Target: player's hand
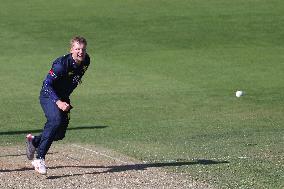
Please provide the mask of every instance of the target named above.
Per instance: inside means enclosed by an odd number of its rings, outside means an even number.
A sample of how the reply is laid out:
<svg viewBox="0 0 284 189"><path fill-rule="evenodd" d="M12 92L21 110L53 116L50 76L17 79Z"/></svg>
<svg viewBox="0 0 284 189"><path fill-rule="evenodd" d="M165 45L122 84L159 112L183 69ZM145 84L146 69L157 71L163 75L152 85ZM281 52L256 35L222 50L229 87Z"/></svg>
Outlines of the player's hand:
<svg viewBox="0 0 284 189"><path fill-rule="evenodd" d="M60 100L59 100L57 101L56 102L56 103L59 109L61 109L63 111L69 111L71 107L70 104L67 103Z"/></svg>

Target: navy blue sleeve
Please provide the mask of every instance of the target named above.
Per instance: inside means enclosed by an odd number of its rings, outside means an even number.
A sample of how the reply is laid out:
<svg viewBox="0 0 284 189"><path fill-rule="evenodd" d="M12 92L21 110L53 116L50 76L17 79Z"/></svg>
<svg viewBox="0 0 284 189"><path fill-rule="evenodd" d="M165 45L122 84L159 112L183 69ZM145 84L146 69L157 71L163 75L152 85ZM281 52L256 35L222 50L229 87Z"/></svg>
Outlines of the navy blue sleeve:
<svg viewBox="0 0 284 189"><path fill-rule="evenodd" d="M57 96L57 95L53 87L54 82L61 77L64 73L64 67L60 62L56 62L57 60L53 63L52 67L46 77L46 78L43 83L43 89L46 94L48 94L52 101L55 102L61 99Z"/></svg>
<svg viewBox="0 0 284 189"><path fill-rule="evenodd" d="M85 60L84 64L81 74L81 79L82 77L84 75L88 68L90 64L90 58L87 54L86 61ZM82 83L82 82L80 78L80 83Z"/></svg>
<svg viewBox="0 0 284 189"><path fill-rule="evenodd" d="M86 55L86 59L84 63L83 70L83 75L85 73L88 68L88 67L90 64L90 58L88 54Z"/></svg>
<svg viewBox="0 0 284 189"><path fill-rule="evenodd" d="M87 64L83 66L82 75L82 77L87 70L89 65L89 64Z"/></svg>

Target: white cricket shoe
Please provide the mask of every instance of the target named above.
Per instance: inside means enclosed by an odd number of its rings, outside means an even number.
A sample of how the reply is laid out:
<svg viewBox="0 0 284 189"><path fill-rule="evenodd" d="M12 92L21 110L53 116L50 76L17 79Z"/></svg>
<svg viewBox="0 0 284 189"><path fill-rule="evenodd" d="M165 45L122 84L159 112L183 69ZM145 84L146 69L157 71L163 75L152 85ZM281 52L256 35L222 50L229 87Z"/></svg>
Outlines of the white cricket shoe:
<svg viewBox="0 0 284 189"><path fill-rule="evenodd" d="M35 171L37 171L39 173L44 175L47 174L46 166L45 163L44 159L36 159L32 161L32 164L35 169Z"/></svg>
<svg viewBox="0 0 284 189"><path fill-rule="evenodd" d="M28 134L26 137L26 154L28 159L31 160L35 157L34 156L36 149L32 142L32 141L34 137L32 134Z"/></svg>

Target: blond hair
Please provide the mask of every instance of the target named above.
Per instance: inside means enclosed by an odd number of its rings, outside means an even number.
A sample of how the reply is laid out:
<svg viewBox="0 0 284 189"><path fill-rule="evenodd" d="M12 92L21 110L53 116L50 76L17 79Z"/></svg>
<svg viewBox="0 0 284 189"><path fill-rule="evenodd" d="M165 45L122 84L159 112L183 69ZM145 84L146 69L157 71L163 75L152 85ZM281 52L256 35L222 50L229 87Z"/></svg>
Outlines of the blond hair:
<svg viewBox="0 0 284 189"><path fill-rule="evenodd" d="M81 36L77 36L73 37L70 41L70 48L72 48L73 44L76 43L85 44L85 46L87 46L87 42L85 38Z"/></svg>

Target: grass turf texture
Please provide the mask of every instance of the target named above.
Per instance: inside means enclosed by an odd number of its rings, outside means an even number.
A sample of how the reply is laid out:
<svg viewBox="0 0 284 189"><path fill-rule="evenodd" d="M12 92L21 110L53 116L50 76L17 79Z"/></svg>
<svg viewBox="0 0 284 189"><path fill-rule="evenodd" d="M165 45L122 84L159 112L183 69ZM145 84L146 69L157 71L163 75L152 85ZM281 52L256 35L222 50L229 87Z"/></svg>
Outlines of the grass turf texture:
<svg viewBox="0 0 284 189"><path fill-rule="evenodd" d="M0 74L1 88L0 127L1 145L13 145L22 144L26 131L39 132L45 121L38 100L38 96L42 81L48 71L52 60L68 51L68 42L71 36L78 34L85 36L89 43L88 49L92 59L92 63L81 85L72 96L73 107L72 118L67 136L63 142L96 144L107 147L146 161L170 161L179 160L191 162L200 159L221 162L214 164L195 164L177 167L176 171L189 172L197 179L221 188L283 188L283 99L284 37L283 13L284 3L280 0L225 0L151 1L147 0L103 1L73 1L53 0L48 2L36 0L22 1L1 1L0 13L1 65ZM233 94L237 89L246 91L246 96L238 99Z"/></svg>

